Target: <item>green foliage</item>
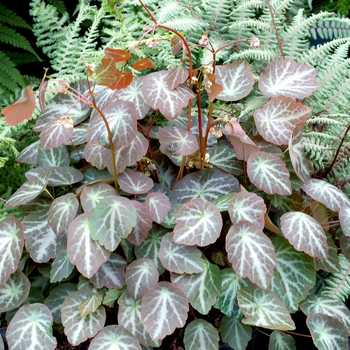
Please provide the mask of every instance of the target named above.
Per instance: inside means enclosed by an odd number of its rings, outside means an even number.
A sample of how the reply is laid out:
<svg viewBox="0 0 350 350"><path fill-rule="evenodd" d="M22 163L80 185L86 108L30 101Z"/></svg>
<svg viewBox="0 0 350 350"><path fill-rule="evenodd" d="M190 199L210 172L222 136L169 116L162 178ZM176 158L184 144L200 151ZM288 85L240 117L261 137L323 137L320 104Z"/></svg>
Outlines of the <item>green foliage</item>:
<svg viewBox="0 0 350 350"><path fill-rule="evenodd" d="M38 44L50 58L52 71L48 81L49 89L57 92L33 125L41 140L34 137L24 149L19 149L17 141L23 138L13 129L3 129L1 158L9 158L3 169L16 157L28 170L8 179L19 187L13 194L9 186L2 192L6 203L0 212L0 309L12 319L7 333L10 349L16 340L15 329L31 323L40 308L48 335L46 348L54 349L56 340L52 335L52 319L62 327L71 345L76 346L91 338L90 348L108 347L117 334L123 347L137 350L144 346L169 348L176 328L183 328L185 348L218 350L220 339L239 349L245 349L251 336L251 326L278 331L271 338L271 348L280 340L294 347L295 339L282 333L297 328L290 314L301 309L308 315L307 324L317 347L322 348L316 334L323 334L322 342L341 348L346 341L349 311L343 302L349 294L346 242L338 249L338 238L348 233L350 200L345 191L349 177L349 58L349 38L335 37L328 43L310 48L312 29L335 16L325 12L311 13L303 0L247 1L242 0L204 1L104 1L98 6L87 0L81 0L73 16L65 12L60 1L31 0L31 8ZM214 308L223 317L220 327L210 324L210 311ZM110 310L117 315L119 325L105 325L106 312ZM42 337L29 330L38 344L44 344ZM335 304L324 295L342 300ZM12 297L1 291L14 290ZM32 120L26 124L32 130ZM23 337L21 347L27 346Z"/></svg>

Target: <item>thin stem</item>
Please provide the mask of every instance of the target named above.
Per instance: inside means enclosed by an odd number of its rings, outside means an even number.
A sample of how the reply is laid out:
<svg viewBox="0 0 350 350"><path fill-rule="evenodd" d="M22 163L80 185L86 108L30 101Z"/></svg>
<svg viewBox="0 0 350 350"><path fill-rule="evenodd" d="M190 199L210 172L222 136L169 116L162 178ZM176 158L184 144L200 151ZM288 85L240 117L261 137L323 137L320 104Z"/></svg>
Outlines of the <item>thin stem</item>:
<svg viewBox="0 0 350 350"><path fill-rule="evenodd" d="M186 162L186 158L184 155L182 158L182 162L176 179L171 189L172 191L173 189L177 183L183 176L183 172L185 167Z"/></svg>
<svg viewBox="0 0 350 350"><path fill-rule="evenodd" d="M350 129L350 124L349 124L341 141L338 147L335 155L331 164L324 174L323 173L323 177L326 177L332 169L336 161L339 154L341 148Z"/></svg>
<svg viewBox="0 0 350 350"><path fill-rule="evenodd" d="M277 29L275 18L271 5L269 0L266 1L266 2L268 6L273 23L274 28L276 36L278 43L282 58L284 59L285 57L283 50L282 43L279 35Z"/></svg>

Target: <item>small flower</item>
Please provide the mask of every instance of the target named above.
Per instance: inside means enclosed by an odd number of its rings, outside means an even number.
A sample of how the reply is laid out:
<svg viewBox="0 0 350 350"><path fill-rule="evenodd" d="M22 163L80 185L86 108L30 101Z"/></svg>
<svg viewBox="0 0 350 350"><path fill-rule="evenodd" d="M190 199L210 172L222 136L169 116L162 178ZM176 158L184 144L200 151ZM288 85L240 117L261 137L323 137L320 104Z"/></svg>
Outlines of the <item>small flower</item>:
<svg viewBox="0 0 350 350"><path fill-rule="evenodd" d="M204 33L199 41L199 44L202 46L207 46L209 43L208 37L206 33Z"/></svg>
<svg viewBox="0 0 350 350"><path fill-rule="evenodd" d="M256 37L251 38L253 39L249 39L250 45L252 47L258 47L260 46L260 42L258 38Z"/></svg>
<svg viewBox="0 0 350 350"><path fill-rule="evenodd" d="M193 76L191 78L192 85L193 84L197 83L198 79L197 77Z"/></svg>
<svg viewBox="0 0 350 350"><path fill-rule="evenodd" d="M148 41L150 42L146 42L146 44L149 48L153 48L154 46L154 42L152 41Z"/></svg>
<svg viewBox="0 0 350 350"><path fill-rule="evenodd" d="M205 75L206 74L213 74L214 69L213 67L209 65L205 65L204 68Z"/></svg>

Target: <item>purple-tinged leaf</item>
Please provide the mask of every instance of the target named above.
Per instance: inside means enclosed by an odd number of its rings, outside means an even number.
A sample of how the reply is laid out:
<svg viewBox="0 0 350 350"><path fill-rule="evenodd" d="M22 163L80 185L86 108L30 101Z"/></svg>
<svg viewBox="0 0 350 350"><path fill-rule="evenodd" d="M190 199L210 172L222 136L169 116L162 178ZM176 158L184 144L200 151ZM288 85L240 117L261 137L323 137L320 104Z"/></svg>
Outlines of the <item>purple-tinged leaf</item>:
<svg viewBox="0 0 350 350"><path fill-rule="evenodd" d="M235 318L237 315L238 304L237 301L237 293L240 288L248 286L250 282L246 279L239 278L232 268L227 268L220 270L221 280L221 291L220 295L215 304L214 307L220 309L224 315Z"/></svg>
<svg viewBox="0 0 350 350"><path fill-rule="evenodd" d="M185 83L189 76L189 71L186 67L182 66L177 66L179 67L175 67L168 70L168 73L166 78L166 82L167 86L170 90L174 90L176 88L180 85Z"/></svg>
<svg viewBox="0 0 350 350"><path fill-rule="evenodd" d="M245 60L240 60L228 64L216 66L215 74L217 78L216 82L223 86L223 90L216 98L220 100L227 101L237 101L247 96L251 91L255 82L253 75L250 69L250 64Z"/></svg>
<svg viewBox="0 0 350 350"><path fill-rule="evenodd" d="M339 217L341 228L343 232L344 235L350 237L350 204L345 204L340 208L339 213Z"/></svg>
<svg viewBox="0 0 350 350"><path fill-rule="evenodd" d="M38 164L38 150L40 142L41 141L37 141L32 143L20 152L16 159L16 162L22 163L35 165Z"/></svg>
<svg viewBox="0 0 350 350"><path fill-rule="evenodd" d="M12 274L4 285L0 289L0 313L15 309L18 307L27 299L31 285L28 279L24 273L18 270Z"/></svg>
<svg viewBox="0 0 350 350"><path fill-rule="evenodd" d="M93 294L90 298L83 302L78 306L79 312L81 317L83 318L92 313L95 312L102 303L103 297L101 294Z"/></svg>
<svg viewBox="0 0 350 350"><path fill-rule="evenodd" d="M51 266L50 277L50 283L60 282L61 281L69 276L72 272L74 268L74 265L70 262L67 250L62 250L62 251L58 253Z"/></svg>
<svg viewBox="0 0 350 350"><path fill-rule="evenodd" d="M159 153L152 152L151 155L151 159L153 160L155 167L156 165L156 170L155 170L160 183L168 188L170 188L174 185L178 172L178 170L176 166L170 161L168 157L163 154Z"/></svg>
<svg viewBox="0 0 350 350"><path fill-rule="evenodd" d="M314 314L318 313L327 315L336 319L343 324L347 330L347 333L350 334L350 311L342 301L327 296L319 295L309 295L300 305L301 310L308 316Z"/></svg>
<svg viewBox="0 0 350 350"><path fill-rule="evenodd" d="M134 205L137 212L137 222L130 233L127 238L130 242L136 245L140 245L144 240L147 237L148 233L152 227L152 218L145 205L137 201L131 201Z"/></svg>
<svg viewBox="0 0 350 350"><path fill-rule="evenodd" d="M24 244L24 235L23 228L21 222L11 214L4 219L0 223L0 288L6 283L12 273L16 271L22 255Z"/></svg>
<svg viewBox="0 0 350 350"><path fill-rule="evenodd" d="M69 225L75 217L79 206L79 203L74 194L70 193L62 196L55 199L52 203L49 210L48 215L48 222L53 231L58 235L62 233L67 230Z"/></svg>
<svg viewBox="0 0 350 350"><path fill-rule="evenodd" d="M170 89L167 84L168 72L164 70L148 74L144 80L142 91L146 101L153 109L157 109L168 119L172 120L179 116L183 108L188 105L189 100L194 97L194 93L184 84L178 86L174 89Z"/></svg>
<svg viewBox="0 0 350 350"><path fill-rule="evenodd" d="M247 171L250 181L259 189L270 195L274 194L285 195L291 195L292 189L290 178L290 175L284 162L277 156L264 152L254 152L249 158L247 164Z"/></svg>
<svg viewBox="0 0 350 350"><path fill-rule="evenodd" d="M343 235L340 240L340 246L342 254L343 254L348 261L350 261L350 237Z"/></svg>
<svg viewBox="0 0 350 350"><path fill-rule="evenodd" d="M289 141L288 146L289 144L289 153L290 157L294 170L296 174L303 182L307 181L310 177L309 164L304 152L304 146L302 137L302 128L299 124L294 130L292 136Z"/></svg>
<svg viewBox="0 0 350 350"><path fill-rule="evenodd" d="M56 120L52 120L43 127L40 134L40 140L42 149L46 150L58 147L63 145L71 139L73 135L73 119L69 116L59 116Z"/></svg>
<svg viewBox="0 0 350 350"><path fill-rule="evenodd" d="M235 319L231 317L224 316L220 323L220 331L222 339L225 342L234 349L241 350L245 350L247 346L249 341L252 337L252 327L242 324L239 319ZM287 350L292 350L291 348Z"/></svg>
<svg viewBox="0 0 350 350"><path fill-rule="evenodd" d="M170 210L171 208L171 204L169 199L164 193L158 192L154 192L150 193L146 196L145 205L152 219L159 224L162 223L162 222Z"/></svg>
<svg viewBox="0 0 350 350"><path fill-rule="evenodd" d="M44 215L45 217L47 214L49 209L52 202L52 200L48 198L42 197L38 197L36 198L25 205L23 207L23 215L26 216L33 214L40 216Z"/></svg>
<svg viewBox="0 0 350 350"><path fill-rule="evenodd" d="M197 319L187 324L184 335L184 340L185 348L189 350L196 350L200 349L213 350L218 350L220 337L216 328L210 323L202 319Z"/></svg>
<svg viewBox="0 0 350 350"><path fill-rule="evenodd" d="M125 291L118 300L119 307L118 314L118 324L122 324L124 328L130 332L139 340L140 344L146 346L155 347L159 347L162 341L156 340L157 341L152 340L143 323L141 320L141 300L135 300Z"/></svg>
<svg viewBox="0 0 350 350"><path fill-rule="evenodd" d="M271 290L264 290L257 287L243 287L238 292L238 302L241 310L245 317L241 320L242 323L275 330L295 330L295 325L286 307L276 295Z"/></svg>
<svg viewBox="0 0 350 350"><path fill-rule="evenodd" d="M99 333L92 341L89 346L88 350L104 350L108 349L119 350L142 350L138 340L129 332L124 328L120 326L116 325L111 325L103 328Z"/></svg>
<svg viewBox="0 0 350 350"><path fill-rule="evenodd" d="M281 300L291 313L298 311L300 302L306 298L309 292L314 286L316 282L316 272L315 270L304 253L297 251L289 244L287 240L280 235L277 235L271 238L274 245L277 259L277 265L274 271L273 277L271 281L270 288Z"/></svg>
<svg viewBox="0 0 350 350"><path fill-rule="evenodd" d="M103 110L103 113L109 125L110 130L113 136L112 138L114 146L117 148L128 146L135 138L137 131L137 124L136 119L137 113L134 104L128 101L116 100L107 105ZM105 123L101 116L96 113L91 120L88 130L87 138L89 143L99 143L108 145L109 143L108 135Z"/></svg>
<svg viewBox="0 0 350 350"><path fill-rule="evenodd" d="M53 317L53 321L56 323L61 323L61 307L64 300L68 295L76 291L77 289L77 284L71 283L64 283L60 284L51 290L48 297L44 300L45 305L49 308L51 312Z"/></svg>
<svg viewBox="0 0 350 350"><path fill-rule="evenodd" d="M313 67L300 63L295 62L291 59L282 59L270 62L267 66L264 73L260 77L259 84L259 88L263 93L265 95L270 97L282 95L302 99L309 96L320 87L316 82L317 70Z"/></svg>
<svg viewBox="0 0 350 350"><path fill-rule="evenodd" d="M270 337L269 346L269 350L281 350L285 349L292 350L297 350L296 347L294 338L290 335L284 332L277 330L276 330L271 333Z"/></svg>
<svg viewBox="0 0 350 350"><path fill-rule="evenodd" d="M78 216L72 221L68 228L68 238L67 247L69 259L77 268L80 273L87 278L91 277L96 273L103 263L107 261L110 255L110 252L102 247L90 238L91 231L89 223L89 214L85 213Z"/></svg>
<svg viewBox="0 0 350 350"><path fill-rule="evenodd" d="M133 103L136 109L137 113L137 119L143 119L146 115L150 108L144 97L142 91L142 87L145 76L141 77L134 77L131 84L127 88L115 91L115 96L120 100L124 100L129 101Z"/></svg>
<svg viewBox="0 0 350 350"><path fill-rule="evenodd" d="M80 197L81 205L85 213L91 213L95 209L99 202L104 199L108 197L113 197L118 196L118 192L112 186L105 183L98 183L86 186L85 186L82 192Z"/></svg>
<svg viewBox="0 0 350 350"><path fill-rule="evenodd" d="M199 148L197 139L192 133L181 127L173 126L167 126L160 128L158 133L159 137L159 141L163 150L165 150L176 156L188 156L196 152Z"/></svg>
<svg viewBox="0 0 350 350"><path fill-rule="evenodd" d="M59 147L46 150L43 150L41 146L38 149L38 163L39 167L68 167L70 163L70 153L67 146L63 145L59 146Z"/></svg>
<svg viewBox="0 0 350 350"><path fill-rule="evenodd" d="M228 206L228 212L230 217L233 224L239 223L241 221L248 221L262 229L264 228L264 216L267 209L263 199L259 196L252 192L244 192L246 191L235 194L232 198Z"/></svg>
<svg viewBox="0 0 350 350"><path fill-rule="evenodd" d="M90 234L92 239L97 241L108 250L112 252L116 249L120 242L121 238L126 238L130 233L132 229L137 223L137 213L135 207L131 201L124 197L115 196L106 198L99 203L97 205L90 215L89 220Z"/></svg>
<svg viewBox="0 0 350 350"><path fill-rule="evenodd" d="M46 305L38 303L34 303L34 304L22 306L17 312L9 324L6 334L7 341L10 349L15 350L25 349L30 350L56 350L57 342L56 338L52 336L53 317L50 311Z"/></svg>
<svg viewBox="0 0 350 350"><path fill-rule="evenodd" d="M228 254L228 258L238 276L242 278L247 277L254 283L264 289L268 288L273 276L273 272L277 263L275 250L270 240L263 232L261 228L247 221L241 221L238 223L233 225L229 230L226 237L226 250Z"/></svg>
<svg viewBox="0 0 350 350"><path fill-rule="evenodd" d="M151 337L154 340L162 339L167 335L172 334L176 328L179 328L184 326L187 319L187 314L189 310L188 301L184 293L177 287L168 282L160 282L147 291L147 292L142 299L141 306L141 315L142 321Z"/></svg>
<svg viewBox="0 0 350 350"><path fill-rule="evenodd" d="M217 208L221 212L229 211L228 210L229 204L232 198L232 197L236 195L236 193L230 193L213 200L212 202Z"/></svg>
<svg viewBox="0 0 350 350"><path fill-rule="evenodd" d="M251 154L255 152L259 152L259 148L247 135L243 135L229 134L224 131L223 130L224 135L226 135L233 147L235 152L236 157L238 160L242 160L247 161Z"/></svg>
<svg viewBox="0 0 350 350"><path fill-rule="evenodd" d="M85 144L87 141L87 132L89 124L89 121L85 122L84 122L74 127L73 132L73 134L70 140L65 143L65 145L70 146L75 145L73 146L81 145Z"/></svg>
<svg viewBox="0 0 350 350"><path fill-rule="evenodd" d="M25 174L28 179L31 180L38 177L43 178L49 175L49 178L47 184L49 186L59 186L70 185L74 183L79 182L83 180L84 176L79 170L69 167L38 167L30 170Z"/></svg>
<svg viewBox="0 0 350 350"><path fill-rule="evenodd" d="M99 306L95 312L91 313L83 318L80 316L79 305L90 298L95 294L93 292L87 289L82 289L67 296L63 302L61 311L62 317L62 323L64 327L64 331L70 344L76 346L88 339L93 337L103 328L106 317L104 306Z"/></svg>
<svg viewBox="0 0 350 350"><path fill-rule="evenodd" d="M142 134L138 132L136 136L132 142L128 146L120 148L115 151L116 164L117 172L118 174L123 172L127 166L130 166L143 158L146 154L148 150L148 142L146 138ZM113 174L113 167L112 162L111 153L110 149L105 149L102 154L103 160L104 165L107 167L111 174Z"/></svg>
<svg viewBox="0 0 350 350"><path fill-rule="evenodd" d="M338 320L334 318L321 313L315 313L317 314L312 314L306 319L306 323L309 329L314 343L319 350L340 349L348 349L348 336L346 328Z"/></svg>
<svg viewBox="0 0 350 350"><path fill-rule="evenodd" d="M290 212L282 215L281 220L281 229L283 234L294 247L297 251L302 251L312 257L315 257L321 260L326 260L328 255L327 237L321 225L312 217L302 212Z"/></svg>
<svg viewBox="0 0 350 350"><path fill-rule="evenodd" d="M181 179L176 185L173 190L173 191L177 197L179 203L185 203L190 200L198 197L207 201L212 201L228 193L239 191L239 184L237 179L231 175L214 168L211 169L207 168L200 171L188 174Z"/></svg>
<svg viewBox="0 0 350 350"><path fill-rule="evenodd" d="M90 163L95 167L99 169L101 169L105 168L103 157L103 152L106 148L97 143L91 144L90 145L89 143L85 145L84 150L84 154L86 161Z"/></svg>
<svg viewBox="0 0 350 350"><path fill-rule="evenodd" d="M42 215L36 214L32 214L26 217L23 222L25 241L25 246L31 257L36 263L44 263L56 257L59 252L66 249L67 239L65 232L59 236L58 236L53 232L47 221L47 213Z"/></svg>
<svg viewBox="0 0 350 350"><path fill-rule="evenodd" d="M125 169L123 173L118 176L118 183L121 189L126 192L130 194L141 194L146 193L151 190L154 184L152 179L141 172L137 172L133 170L129 169Z"/></svg>
<svg viewBox="0 0 350 350"><path fill-rule="evenodd" d="M127 266L126 271L126 283L128 292L133 299L137 300L142 298L147 291L157 283L159 278L159 274L156 266L152 260L147 258L142 259L137 259Z"/></svg>
<svg viewBox="0 0 350 350"><path fill-rule="evenodd" d="M341 207L344 205L350 206L350 199L341 190L334 186L323 180L317 179L309 179L303 184L302 188L310 197L319 202L320 202L332 210L332 211L339 212Z"/></svg>
<svg viewBox="0 0 350 350"><path fill-rule="evenodd" d="M135 246L134 248L137 259L148 258L152 259L161 275L165 270L158 257L160 247L162 238L170 231L160 225L154 224L152 228L149 232L146 238L139 246Z"/></svg>
<svg viewBox="0 0 350 350"><path fill-rule="evenodd" d="M262 108L258 109L254 113L254 118L256 126L261 136L266 140L277 145L287 145L297 124L304 124L310 115L311 113L311 108L303 105L302 103L296 101L295 98L284 96L278 96L276 97L272 97L269 102L265 104Z"/></svg>
<svg viewBox="0 0 350 350"><path fill-rule="evenodd" d="M219 267L211 263L207 260L203 260L204 264L204 271L200 273L188 275L184 274L179 275L174 273L171 274L171 279L172 283L178 286L185 294L192 307L204 315L208 314L211 308L215 303L221 292L221 279Z"/></svg>
<svg viewBox="0 0 350 350"><path fill-rule="evenodd" d="M88 185L90 185L98 183L113 183L114 179L110 172L107 170L100 170L92 168L90 168L85 171L84 175L84 179L80 182L80 185L75 191L76 194L80 194L84 187Z"/></svg>
<svg viewBox="0 0 350 350"><path fill-rule="evenodd" d="M173 239L174 234L170 232L163 237L159 251L159 258L162 264L168 271L180 274L184 273L189 274L203 272L204 268L204 264L202 258L202 252L197 248L186 245L180 244L176 244Z"/></svg>
<svg viewBox="0 0 350 350"><path fill-rule="evenodd" d="M49 178L51 174L49 171L38 176L34 176L28 181L23 184L7 201L3 207L8 208L18 206L25 204L29 202L38 196L45 188L48 183Z"/></svg>
<svg viewBox="0 0 350 350"><path fill-rule="evenodd" d="M334 274L338 274L341 273L341 268L340 261L338 253L338 248L335 244L333 240L333 236L329 234L327 236L328 252L328 256L326 260L319 260L319 259L308 256L310 262L315 270L316 271L322 270L325 271L330 272ZM340 240L340 244L341 246L341 242Z"/></svg>
<svg viewBox="0 0 350 350"><path fill-rule="evenodd" d="M88 103L88 97L90 94L88 85L85 79L84 81L79 81L73 84L71 88L77 91L83 97L79 102L75 93L58 93L49 104L46 108L45 112L36 120L36 124L34 128L35 131L41 131L44 125L60 116L70 116L74 121L74 125L78 125L88 117L90 113L91 109Z"/></svg>
<svg viewBox="0 0 350 350"><path fill-rule="evenodd" d="M118 254L112 253L109 258L90 279L90 281L95 287L100 289L104 287L121 289L124 285L125 279L125 269L127 265L127 261L122 257Z"/></svg>
<svg viewBox="0 0 350 350"><path fill-rule="evenodd" d="M220 169L233 175L242 175L244 172L243 167L243 163L237 159L234 150L230 147L225 145L223 146L216 146L206 150L209 155L209 163Z"/></svg>
<svg viewBox="0 0 350 350"><path fill-rule="evenodd" d="M176 224L174 228L174 239L175 243L180 244L206 246L215 242L220 235L223 224L222 218L220 212L215 205L200 198L195 198L184 204L174 215L176 220Z"/></svg>

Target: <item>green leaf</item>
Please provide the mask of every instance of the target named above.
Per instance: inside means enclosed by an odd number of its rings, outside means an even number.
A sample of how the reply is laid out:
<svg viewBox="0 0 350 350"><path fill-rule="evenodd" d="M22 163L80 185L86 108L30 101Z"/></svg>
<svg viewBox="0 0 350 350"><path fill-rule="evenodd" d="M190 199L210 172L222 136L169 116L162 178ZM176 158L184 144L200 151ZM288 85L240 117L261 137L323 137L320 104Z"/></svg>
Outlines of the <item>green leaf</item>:
<svg viewBox="0 0 350 350"><path fill-rule="evenodd" d="M238 350L245 350L249 341L252 336L252 329L250 326L243 324L240 320L224 316L221 321L220 325L220 329L222 340L230 345L233 349Z"/></svg>
<svg viewBox="0 0 350 350"><path fill-rule="evenodd" d="M221 282L220 271L218 267L207 260L203 260L204 264L204 272L190 275L184 274L180 275L172 273L171 278L172 283L178 286L183 290L192 306L202 314L207 315L211 308L215 303L221 292Z"/></svg>
<svg viewBox="0 0 350 350"><path fill-rule="evenodd" d="M56 257L52 263L52 268L50 274L50 283L59 282L68 277L72 272L74 268L74 265L70 262L68 254L66 250L62 250L64 251L59 252Z"/></svg>
<svg viewBox="0 0 350 350"><path fill-rule="evenodd" d="M291 330L295 329L295 325L286 307L276 295L275 293L269 290L264 290L257 287L244 287L239 290L237 295L240 308L245 317L242 319L242 323L275 330Z"/></svg>
<svg viewBox="0 0 350 350"><path fill-rule="evenodd" d="M219 345L220 338L218 332L213 325L206 321L201 319L197 319L187 324L184 335L184 342L186 350L196 350L200 349L213 350L217 350Z"/></svg>
<svg viewBox="0 0 350 350"><path fill-rule="evenodd" d="M296 350L296 347L294 338L290 335L280 331L276 330L271 333L270 337L269 346L268 350Z"/></svg>
<svg viewBox="0 0 350 350"><path fill-rule="evenodd" d="M228 210L228 206L231 199L235 194L236 193L231 193L224 195L212 201L212 202L217 208L221 212L227 211Z"/></svg>
<svg viewBox="0 0 350 350"><path fill-rule="evenodd" d="M83 318L92 313L96 311L101 304L103 299L102 295L100 294L93 294L89 299L82 302L78 307L80 314L81 317Z"/></svg>

